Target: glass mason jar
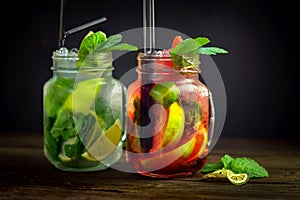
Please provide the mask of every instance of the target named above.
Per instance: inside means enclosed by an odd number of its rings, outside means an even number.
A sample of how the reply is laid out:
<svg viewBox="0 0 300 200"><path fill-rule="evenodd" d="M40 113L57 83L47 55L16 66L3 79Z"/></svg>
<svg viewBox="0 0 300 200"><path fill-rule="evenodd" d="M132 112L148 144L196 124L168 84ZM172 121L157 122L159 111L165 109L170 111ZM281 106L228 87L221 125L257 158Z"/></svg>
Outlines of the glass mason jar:
<svg viewBox="0 0 300 200"><path fill-rule="evenodd" d="M213 104L209 90L205 84L200 81L199 58L199 54L184 58L189 62L198 67L186 68L182 68L172 62L173 58L168 55L161 54L147 55L140 53L137 58L139 63L137 68L138 76L137 80L130 85L127 90L127 120L126 143L126 156L127 160L139 174L159 178L164 178L185 177L196 173L207 162L208 148L208 143L212 136L212 129L214 117L213 112Z"/></svg>
<svg viewBox="0 0 300 200"><path fill-rule="evenodd" d="M78 66L78 56L77 49L68 51L65 47L53 52L52 58L53 62L52 70L54 75L44 84L43 90L44 136L44 153L47 159L57 168L64 171L72 171L77 172L102 170L109 167L120 159L122 152L123 122L125 111L125 87L112 76L113 67L111 53L104 53L92 54L85 59L80 68Z"/></svg>

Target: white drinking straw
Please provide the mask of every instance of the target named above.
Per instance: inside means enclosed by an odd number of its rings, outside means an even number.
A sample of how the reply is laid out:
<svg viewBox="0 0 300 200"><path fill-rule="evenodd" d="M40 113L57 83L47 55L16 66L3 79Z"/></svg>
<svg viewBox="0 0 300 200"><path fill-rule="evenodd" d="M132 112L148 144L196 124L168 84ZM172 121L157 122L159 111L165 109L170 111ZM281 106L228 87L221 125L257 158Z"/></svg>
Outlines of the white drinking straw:
<svg viewBox="0 0 300 200"><path fill-rule="evenodd" d="M155 19L154 0L143 0L143 27L144 45L144 54L151 53L155 50ZM149 52L147 51L147 47L149 48Z"/></svg>

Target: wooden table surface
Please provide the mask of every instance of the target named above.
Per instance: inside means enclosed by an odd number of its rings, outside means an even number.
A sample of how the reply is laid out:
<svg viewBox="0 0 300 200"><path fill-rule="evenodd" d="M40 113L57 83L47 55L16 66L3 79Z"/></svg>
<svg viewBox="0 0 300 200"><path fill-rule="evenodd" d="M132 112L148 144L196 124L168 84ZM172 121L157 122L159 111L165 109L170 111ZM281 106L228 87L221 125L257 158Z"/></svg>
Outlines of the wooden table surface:
<svg viewBox="0 0 300 200"><path fill-rule="evenodd" d="M171 179L155 179L141 176L134 173L126 173L111 169L98 172L78 173L73 173L60 171L53 167L45 158L43 154L42 144L42 134L18 133L0 133L0 199L102 199L106 200L117 199L194 199L192 200L201 199L269 199L291 199L295 200L300 199L300 161L299 140L295 139L290 140L278 139L266 140L268 139L226 138L220 138L213 150L209 153L208 163L212 163L217 161L225 154L229 154L235 157L242 157L247 156L255 160L269 171L269 178L251 179L244 186L236 186L225 180L213 180L202 182L198 180L204 175L199 173L191 177Z"/></svg>

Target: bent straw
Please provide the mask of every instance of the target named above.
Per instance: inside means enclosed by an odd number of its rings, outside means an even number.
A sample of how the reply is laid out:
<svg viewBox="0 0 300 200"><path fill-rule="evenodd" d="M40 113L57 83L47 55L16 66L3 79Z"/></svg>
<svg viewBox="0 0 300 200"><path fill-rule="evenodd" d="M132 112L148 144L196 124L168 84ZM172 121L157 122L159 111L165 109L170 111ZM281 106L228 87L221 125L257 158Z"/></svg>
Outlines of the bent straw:
<svg viewBox="0 0 300 200"><path fill-rule="evenodd" d="M64 29L64 7L66 0L61 0L60 14L60 18L59 35L59 47L63 47L65 44L66 39L69 35L77 32L90 27L98 24L103 22L107 20L107 18L105 17L100 18L87 23L81 25L77 27L71 29L65 32Z"/></svg>
<svg viewBox="0 0 300 200"><path fill-rule="evenodd" d="M65 38L69 35L77 32L90 27L98 24L103 22L107 20L107 18L105 17L103 17L92 21L79 26L71 29L65 32L64 34L64 38Z"/></svg>

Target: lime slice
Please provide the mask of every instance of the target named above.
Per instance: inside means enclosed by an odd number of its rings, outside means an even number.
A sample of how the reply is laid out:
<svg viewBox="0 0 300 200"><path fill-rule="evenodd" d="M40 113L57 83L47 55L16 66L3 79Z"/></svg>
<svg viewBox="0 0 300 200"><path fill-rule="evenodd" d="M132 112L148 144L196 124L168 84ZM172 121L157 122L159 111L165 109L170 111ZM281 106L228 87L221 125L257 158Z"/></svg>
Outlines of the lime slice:
<svg viewBox="0 0 300 200"><path fill-rule="evenodd" d="M74 85L75 87L74 91L67 98L63 106L65 108L71 112L75 113L79 113L80 112L84 114L88 113L95 100L95 98L99 91L100 90L102 81L101 78L93 78L95 79L91 79L84 81L78 83L78 84Z"/></svg>
<svg viewBox="0 0 300 200"><path fill-rule="evenodd" d="M70 162L71 160L71 158L67 157L64 153L60 153L58 156L61 161L66 162Z"/></svg>
<svg viewBox="0 0 300 200"><path fill-rule="evenodd" d="M249 179L249 178L248 174L244 173L236 174L234 173L230 170L226 170L227 174L227 177L229 181L235 185L242 185L246 183Z"/></svg>
<svg viewBox="0 0 300 200"><path fill-rule="evenodd" d="M90 161L100 161L107 157L108 156L116 149L118 145L121 140L122 134L121 124L120 119L117 119L113 125L103 134L89 147L88 147L86 152L81 155L84 158Z"/></svg>
<svg viewBox="0 0 300 200"><path fill-rule="evenodd" d="M225 168L221 169L220 169L208 174L207 174L200 179L202 180L210 178L225 178L227 177L227 173L225 169Z"/></svg>

